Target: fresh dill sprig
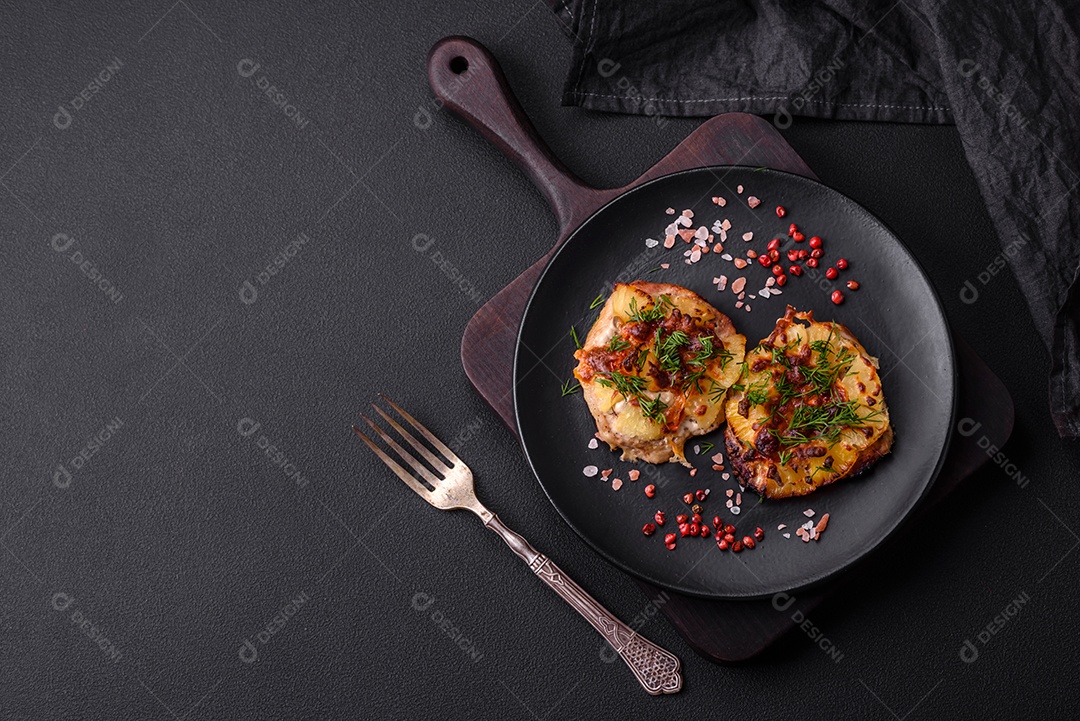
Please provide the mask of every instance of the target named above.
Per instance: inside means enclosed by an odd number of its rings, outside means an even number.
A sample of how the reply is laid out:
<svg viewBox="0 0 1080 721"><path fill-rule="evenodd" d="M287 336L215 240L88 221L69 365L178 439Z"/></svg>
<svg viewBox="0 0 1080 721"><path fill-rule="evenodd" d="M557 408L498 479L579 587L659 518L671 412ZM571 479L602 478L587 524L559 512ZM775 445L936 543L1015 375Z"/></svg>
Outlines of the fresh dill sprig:
<svg viewBox="0 0 1080 721"><path fill-rule="evenodd" d="M601 305L604 301L605 297L603 293L601 293L593 300L589 307L590 311L594 309Z"/></svg>
<svg viewBox="0 0 1080 721"><path fill-rule="evenodd" d="M669 406L658 396L653 399L649 399L643 396L639 398L639 406L643 416L655 422L660 425L666 424L666 418L664 412Z"/></svg>
<svg viewBox="0 0 1080 721"><path fill-rule="evenodd" d="M706 442L701 444L700 443L699 451L699 455L703 455L706 454L714 448L714 444L710 442Z"/></svg>
<svg viewBox="0 0 1080 721"><path fill-rule="evenodd" d="M561 387L561 396L563 397L577 393L581 389L580 383L575 383L575 378L570 378L563 383Z"/></svg>
<svg viewBox="0 0 1080 721"><path fill-rule="evenodd" d="M620 336L617 335L612 337L607 348L611 352L620 352L629 348L630 348L631 344Z"/></svg>
<svg viewBox="0 0 1080 721"><path fill-rule="evenodd" d="M570 329L570 335L577 349L581 349L582 345L577 334L575 326L571 324Z"/></svg>
<svg viewBox="0 0 1080 721"><path fill-rule="evenodd" d="M597 377L597 382L604 387L613 388L627 399L633 398L640 398L646 389L647 381L642 377L623 374L615 371L611 371Z"/></svg>
<svg viewBox="0 0 1080 721"><path fill-rule="evenodd" d="M629 320L633 322L648 323L656 322L661 320L667 315L667 311L673 306L670 297L666 295L660 295L650 308L638 309L637 298L631 298L629 309L630 311Z"/></svg>
<svg viewBox="0 0 1080 721"><path fill-rule="evenodd" d="M664 337L659 327L655 334L655 348L661 369L672 374L681 369L682 365L679 349L690 342L689 336L684 331L675 331Z"/></svg>

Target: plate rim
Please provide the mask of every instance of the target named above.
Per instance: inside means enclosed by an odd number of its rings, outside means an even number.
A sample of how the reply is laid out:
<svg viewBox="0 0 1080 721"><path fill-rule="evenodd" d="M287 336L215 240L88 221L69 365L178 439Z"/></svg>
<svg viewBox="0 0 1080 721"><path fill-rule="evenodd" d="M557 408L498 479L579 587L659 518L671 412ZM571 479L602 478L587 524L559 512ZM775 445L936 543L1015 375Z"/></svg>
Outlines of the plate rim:
<svg viewBox="0 0 1080 721"><path fill-rule="evenodd" d="M876 214L846 194L815 178L766 167L743 165L708 165L676 171L656 177L618 194L600 206L568 234L565 240L554 250L531 289L516 332L511 377L515 427L518 440L532 474L548 501L566 525L599 557L632 577L673 593L710 600L754 600L811 588L850 570L872 555L897 533L924 502L936 483L951 448L958 403L958 370L952 329L940 297L923 265L900 236ZM797 181L820 186L848 201L880 225L908 256L930 289L930 296L944 324L949 366L950 394L948 431L940 452L923 490L911 505L884 534L858 555L834 570L821 573L793 585L757 593L702 592L675 586L642 573L601 548L570 520L553 498L538 472L522 432L518 377L524 329L538 291L556 260L571 244L582 229L616 202L644 188L674 177L710 171L741 169L793 178Z"/></svg>

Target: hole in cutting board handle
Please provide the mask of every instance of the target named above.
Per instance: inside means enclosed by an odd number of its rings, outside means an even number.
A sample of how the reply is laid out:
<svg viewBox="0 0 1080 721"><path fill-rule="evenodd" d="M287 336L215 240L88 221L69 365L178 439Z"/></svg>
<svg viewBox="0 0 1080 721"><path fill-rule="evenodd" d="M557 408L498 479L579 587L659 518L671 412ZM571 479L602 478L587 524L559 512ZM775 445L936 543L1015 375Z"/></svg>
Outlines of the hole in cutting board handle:
<svg viewBox="0 0 1080 721"><path fill-rule="evenodd" d="M459 75L462 74L468 70L469 64L468 60L462 56L454 56L449 62L449 67L452 73Z"/></svg>

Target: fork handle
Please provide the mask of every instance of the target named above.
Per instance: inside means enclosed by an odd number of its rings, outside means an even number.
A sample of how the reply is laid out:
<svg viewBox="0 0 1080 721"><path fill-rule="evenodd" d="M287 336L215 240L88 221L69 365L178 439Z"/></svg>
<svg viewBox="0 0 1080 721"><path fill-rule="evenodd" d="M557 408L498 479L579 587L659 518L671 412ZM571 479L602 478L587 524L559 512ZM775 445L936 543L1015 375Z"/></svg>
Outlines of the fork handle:
<svg viewBox="0 0 1080 721"><path fill-rule="evenodd" d="M681 690L682 684L679 659L671 653L639 635L627 625L615 617L547 557L536 550L521 536L505 525L495 514L485 521L485 526L499 535L515 553L527 563L533 572L585 618L605 639L628 665L643 688L651 695L672 694Z"/></svg>

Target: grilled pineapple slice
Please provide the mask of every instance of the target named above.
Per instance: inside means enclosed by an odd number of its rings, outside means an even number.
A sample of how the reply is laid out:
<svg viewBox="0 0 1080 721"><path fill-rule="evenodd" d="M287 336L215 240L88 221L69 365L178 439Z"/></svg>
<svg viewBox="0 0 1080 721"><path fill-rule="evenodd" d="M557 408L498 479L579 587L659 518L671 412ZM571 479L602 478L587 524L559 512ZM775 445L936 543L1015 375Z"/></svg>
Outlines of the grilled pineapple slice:
<svg viewBox="0 0 1080 721"><path fill-rule="evenodd" d="M842 478L860 472L892 450L893 434L878 372L878 363L844 325L814 321L812 312L799 313L790 305L770 336L746 354L739 381L733 385L726 403L727 427L724 442L732 464L743 483L769 499L804 495Z"/></svg>
<svg viewBox="0 0 1080 721"><path fill-rule="evenodd" d="M737 333L729 319L692 291L676 285L638 282L616 285L575 358L579 361L574 373L582 385L584 397L597 424L598 436L613 449L622 448L624 460L642 460L653 463L676 461L688 465L683 449L687 438L715 430L724 420L723 399L728 388L737 380L745 351L745 338Z"/></svg>

